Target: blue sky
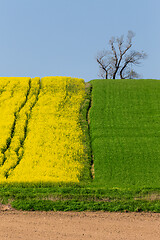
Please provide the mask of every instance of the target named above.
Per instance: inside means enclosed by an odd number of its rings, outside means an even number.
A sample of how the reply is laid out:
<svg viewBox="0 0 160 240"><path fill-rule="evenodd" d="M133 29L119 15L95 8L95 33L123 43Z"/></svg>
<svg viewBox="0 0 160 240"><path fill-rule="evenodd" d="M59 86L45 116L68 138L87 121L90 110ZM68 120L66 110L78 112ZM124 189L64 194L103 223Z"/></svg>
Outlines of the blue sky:
<svg viewBox="0 0 160 240"><path fill-rule="evenodd" d="M0 42L0 76L27 76L31 77L58 76L68 76L84 78L86 82L92 79L98 78L98 66L95 58L98 51L109 47L108 43L111 37L115 36L127 35L128 30L132 30L136 35L133 41L133 48L137 50L143 50L148 54L148 58L144 60L141 66L136 69L143 78L160 79L160 7L160 0L77 0L0 0L0 29L1 33Z"/></svg>

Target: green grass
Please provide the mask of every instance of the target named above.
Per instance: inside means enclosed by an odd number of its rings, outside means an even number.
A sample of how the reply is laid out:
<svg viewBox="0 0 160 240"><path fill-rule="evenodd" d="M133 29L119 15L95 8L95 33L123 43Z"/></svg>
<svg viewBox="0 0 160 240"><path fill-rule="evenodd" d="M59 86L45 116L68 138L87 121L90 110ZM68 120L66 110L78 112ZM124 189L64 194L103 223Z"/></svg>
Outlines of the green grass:
<svg viewBox="0 0 160 240"><path fill-rule="evenodd" d="M41 209L43 211L95 211L100 211L98 210L105 211L115 212L119 211L123 212L125 211L136 212L147 211L156 212L160 212L160 206L159 201L150 202L146 201L142 201L136 200L138 201L123 201L105 202L83 201L76 201L72 200L68 201L58 201L54 202L49 200L46 201L42 200L36 200L32 201L23 201L25 202L20 201L16 201L11 205L19 210L31 210L33 211Z"/></svg>
<svg viewBox="0 0 160 240"><path fill-rule="evenodd" d="M15 184L6 184L0 185L0 202L4 204L11 203L12 207L18 209L36 211L34 210L55 211L96 211L100 210L107 211L145 211L160 212L160 188L156 189L131 189L101 188L94 186L91 184L83 185L85 184L57 184L49 183L29 184L23 183Z"/></svg>
<svg viewBox="0 0 160 240"><path fill-rule="evenodd" d="M148 187L155 188L160 187L160 82L156 80L91 80L92 88L92 107L90 111L90 126L91 142L94 159L95 177L94 182L100 186L104 185L110 188L114 187L119 188L141 188Z"/></svg>
<svg viewBox="0 0 160 240"><path fill-rule="evenodd" d="M90 171L92 168L92 163L94 163L94 174L91 170L91 176L90 180L84 175L82 180L79 184L49 183L37 183L33 184L29 183L0 184L0 202L4 204L9 203L15 208L24 210L65 211L95 211L99 210L108 211L133 211L137 212L142 211L160 212L160 143L159 139L160 135L160 82L155 80L91 80L92 89L88 83L86 89L86 97L84 102L80 111L80 123L84 133L83 140L87 154L86 167L90 161ZM86 121L90 122L89 127ZM94 155L92 160L90 155ZM88 113L90 106L89 118Z"/></svg>

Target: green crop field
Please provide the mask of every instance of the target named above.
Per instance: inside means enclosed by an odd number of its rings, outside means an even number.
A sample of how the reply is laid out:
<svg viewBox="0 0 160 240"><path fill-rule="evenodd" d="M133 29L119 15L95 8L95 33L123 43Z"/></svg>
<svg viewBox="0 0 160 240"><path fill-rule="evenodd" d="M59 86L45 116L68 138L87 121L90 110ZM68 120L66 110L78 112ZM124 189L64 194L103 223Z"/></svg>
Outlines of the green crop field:
<svg viewBox="0 0 160 240"><path fill-rule="evenodd" d="M84 152L87 157L83 157L84 166L87 170L87 177L82 174L79 182L64 182L61 174L61 181L53 182L42 181L36 182L0 182L0 204L6 204L10 203L14 208L23 210L82 211L86 210L93 211L101 210L106 211L145 211L160 212L160 81L154 80L93 80L86 84L85 92L82 103L79 110L78 126L83 132L81 139L84 147ZM49 125L54 129L55 127L52 120ZM66 106L66 113L70 109L69 105ZM59 113L60 117L62 121L62 117ZM14 123L18 124L18 120Z"/></svg>
<svg viewBox="0 0 160 240"><path fill-rule="evenodd" d="M93 155L94 155L95 182L100 186L104 185L111 188L137 188L148 187L155 188L160 187L160 82L156 80L91 80L92 88L92 107L90 111L90 131Z"/></svg>

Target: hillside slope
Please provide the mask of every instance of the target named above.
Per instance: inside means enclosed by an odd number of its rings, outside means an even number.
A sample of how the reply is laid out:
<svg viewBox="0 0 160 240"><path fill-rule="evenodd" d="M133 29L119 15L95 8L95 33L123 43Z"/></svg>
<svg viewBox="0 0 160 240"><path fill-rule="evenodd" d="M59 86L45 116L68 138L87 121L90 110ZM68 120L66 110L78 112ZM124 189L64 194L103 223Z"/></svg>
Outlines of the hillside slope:
<svg viewBox="0 0 160 240"><path fill-rule="evenodd" d="M156 80L91 80L92 88L92 107L90 111L90 121L91 141L94 158L94 163L95 177L94 182L102 186L121 188L122 187L160 187L160 82Z"/></svg>

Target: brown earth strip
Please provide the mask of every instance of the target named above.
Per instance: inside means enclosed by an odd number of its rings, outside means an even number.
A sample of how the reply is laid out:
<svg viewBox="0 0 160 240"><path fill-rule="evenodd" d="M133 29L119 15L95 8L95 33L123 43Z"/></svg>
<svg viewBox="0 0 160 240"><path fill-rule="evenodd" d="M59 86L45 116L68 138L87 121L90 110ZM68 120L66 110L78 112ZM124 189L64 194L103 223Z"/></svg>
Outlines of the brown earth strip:
<svg viewBox="0 0 160 240"><path fill-rule="evenodd" d="M160 234L160 213L118 213L96 212L30 212L16 211L12 209L8 206L1 205L0 216L0 240L10 240L8 239L16 240L20 239L27 240L49 240L53 239L66 240L90 240L88 239L97 240L121 240L119 239L128 240L148 240L152 239L155 240L159 240Z"/></svg>

